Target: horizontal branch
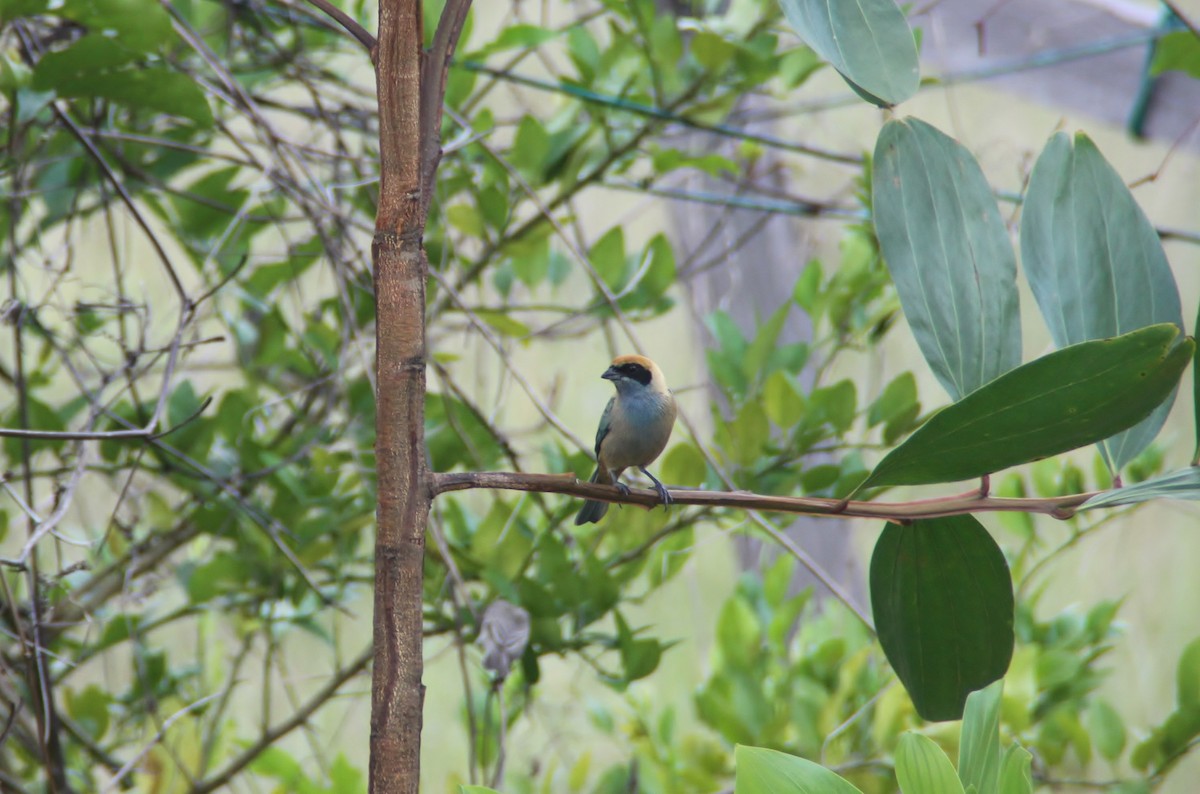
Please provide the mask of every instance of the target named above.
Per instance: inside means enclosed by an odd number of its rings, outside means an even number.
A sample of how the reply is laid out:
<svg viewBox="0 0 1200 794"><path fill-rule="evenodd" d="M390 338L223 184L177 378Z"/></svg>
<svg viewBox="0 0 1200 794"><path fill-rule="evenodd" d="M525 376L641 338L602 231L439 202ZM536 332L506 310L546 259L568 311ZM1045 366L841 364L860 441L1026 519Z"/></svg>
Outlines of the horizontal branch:
<svg viewBox="0 0 1200 794"><path fill-rule="evenodd" d="M148 439L154 440L170 435L195 419L211 404L213 398L209 395L193 413L165 431L158 432L156 426L159 420L158 412L145 427L105 431L55 431L0 427L0 437L11 437L35 440L63 441Z"/></svg>
<svg viewBox="0 0 1200 794"><path fill-rule="evenodd" d="M978 489L952 496L901 502L846 501L828 498L763 495L745 491L712 491L675 488L669 491L674 504L803 514L841 518L871 518L899 521L983 512L1020 512L1044 514L1063 519L1071 517L1079 506L1093 496L1095 492L1048 498L1012 498L992 497ZM582 481L571 475L500 472L455 472L434 474L434 494L471 489L498 489L561 494L600 501L652 508L661 504L655 491L648 489L632 489L625 495L615 487Z"/></svg>

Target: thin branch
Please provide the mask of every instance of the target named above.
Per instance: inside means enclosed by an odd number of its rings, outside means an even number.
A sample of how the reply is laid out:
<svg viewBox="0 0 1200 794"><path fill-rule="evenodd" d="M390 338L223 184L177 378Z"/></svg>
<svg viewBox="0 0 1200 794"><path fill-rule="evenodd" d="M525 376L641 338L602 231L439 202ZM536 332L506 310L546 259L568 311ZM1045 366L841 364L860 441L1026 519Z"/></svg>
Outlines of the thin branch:
<svg viewBox="0 0 1200 794"><path fill-rule="evenodd" d="M674 504L804 514L837 518L873 518L901 522L917 519L985 512L1020 512L1044 514L1061 519L1070 518L1079 506L1098 493L1093 492L1048 498L1011 498L984 496L976 489L952 496L900 502L845 501L829 498L762 495L744 491L702 491L676 488L669 491ZM543 474L496 472L453 472L435 474L434 494L471 489L498 489L553 493L612 503L634 505L652 509L661 505L657 492L650 489L631 489L625 496L616 487L581 481L571 474Z"/></svg>
<svg viewBox="0 0 1200 794"><path fill-rule="evenodd" d="M355 20L327 0L306 0L312 5L322 11L333 19L364 46L373 60L377 42L376 38Z"/></svg>
<svg viewBox="0 0 1200 794"><path fill-rule="evenodd" d="M157 424L158 417L147 427L132 429L108 431L54 431L26 430L15 428L0 428L0 437L12 437L39 440L72 440L81 441L88 440L159 439L171 434L198 418L211 403L213 398L209 395L194 412L176 424L161 432L155 432L153 425Z"/></svg>
<svg viewBox="0 0 1200 794"><path fill-rule="evenodd" d="M1176 0L1162 0L1163 3L1173 14L1195 37L1200 38L1200 29L1195 22L1185 15Z"/></svg>
<svg viewBox="0 0 1200 794"><path fill-rule="evenodd" d="M433 185L437 167L441 158L441 127L447 74L471 4L471 0L446 0L433 38L432 45L421 62L421 99L420 160L422 193L421 200L421 217L426 217L434 194Z"/></svg>
<svg viewBox="0 0 1200 794"><path fill-rule="evenodd" d="M168 729L181 718L212 700L220 696L220 693L213 693L186 706L167 718L155 735L139 752L119 769L105 787L100 791L104 794L115 789L121 782L164 737Z"/></svg>
<svg viewBox="0 0 1200 794"><path fill-rule="evenodd" d="M454 63L456 67L484 74L519 85L539 90L564 94L585 102L661 121L679 125L686 128L743 141L756 143L773 148L811 156L837 163L860 166L864 163L861 155L825 150L782 138L750 132L744 129L722 124L706 124L674 111L679 102L672 103L667 108L642 104L595 92L566 82L554 83L499 70L477 62L466 61Z"/></svg>

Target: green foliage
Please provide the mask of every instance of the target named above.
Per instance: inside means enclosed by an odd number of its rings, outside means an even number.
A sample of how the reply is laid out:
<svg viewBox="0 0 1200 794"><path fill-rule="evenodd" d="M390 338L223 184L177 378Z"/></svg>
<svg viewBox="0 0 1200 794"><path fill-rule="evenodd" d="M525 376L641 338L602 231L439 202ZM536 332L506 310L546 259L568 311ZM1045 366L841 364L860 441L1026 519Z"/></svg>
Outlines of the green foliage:
<svg viewBox="0 0 1200 794"><path fill-rule="evenodd" d="M370 222L378 202L375 88L342 67L354 42L296 9L141 0L6 0L0 6L8 50L0 54L0 84L7 106L0 227L12 272L2 325L23 360L0 362L17 398L3 405L4 427L127 432L153 424L153 437L2 441L12 504L0 513L5 559L21 554L30 534L14 522L46 527L26 561L6 565L5 636L17 637L44 613L37 649L50 677L13 684L27 698L49 686L70 726L57 734L71 788L95 790L135 758L124 784L161 792L229 777L231 786L305 792L362 791L353 739L299 746L278 738L348 691L371 657L359 630L371 603L375 420ZM592 462L561 430L561 406L543 361L549 344L619 338L673 312L686 295L678 282L728 257L723 242L684 240L593 217L590 192L671 190L686 174L739 183L762 172L765 149L805 153L804 147L724 126L742 96L790 98L826 60L871 101L892 105L917 90L915 37L892 0L837 4L784 0L785 14L809 46L797 45L773 0L749 0L684 19L647 0L613 2L596 15L554 28L523 19L465 41L447 79L444 149L427 232L429 389L424 399L426 454L437 472L503 468L582 475ZM790 591L795 565L787 556L742 581L715 616L716 648L692 715L662 709L643 693L680 637L632 615L688 564L695 546L743 517L722 509L613 510L606 524L566 534L574 504L538 493L440 495L426 541L424 623L430 646L458 651L474 766L458 779L489 779L499 759L498 730L535 720L544 671L562 658L583 667L632 713L623 725L597 705L591 719L628 754L603 770L583 748L560 771L508 768L517 791L696 791L728 787L750 792L791 776L873 794L892 790L950 764L929 742L952 746L954 729L923 726L912 706L953 700L1003 672L1013 591L996 548L971 518L886 530L940 574L899 581L901 552L882 543L875 556L897 563L872 593L920 591L921 609L899 596L879 621L883 648L847 609ZM1032 420L1073 408L1105 415L1104 436L1174 383L1189 343L1173 347L1153 395L1101 401L1140 370L1134 355L1098 382L1070 382L1089 400L1067 401L1043 377L1002 396L1048 393L1020 416L971 411L970 399L993 400L1019 349L1010 251L989 189L963 147L919 121L889 123L863 170L855 206L833 208L871 221L846 228L838 255L808 262L772 312L743 325L721 311L708 317L713 437L678 439L657 464L669 484L844 498L867 477L868 461L916 431L874 471L872 485L916 481L888 473L898 460L955 480L1079 445L1100 431L1055 435ZM1009 695L968 696L958 772L978 794L1028 792L1030 755L1012 745L1001 754L998 730L1022 738L1048 766L1100 757L1160 775L1196 735L1193 680L1180 662L1180 707L1130 753L1136 732L1095 691L1116 605L1042 623L1019 601ZM1174 288L1147 221L1085 138L1064 165L1057 137L1036 168L1022 223L1044 225L1106 262L1138 261L1158 289ZM988 331L938 366L963 399L925 423L915 374L892 371L877 387L844 374L889 334L902 301L923 348L973 330L962 315L987 314ZM530 644L503 685L488 680L475 647L481 608L501 596L531 614ZM1196 492L1191 471L1168 474L1148 435L1111 453L1132 484L1088 504L1091 508ZM1101 178L1116 203L1088 209L1118 233L1110 250L1060 220L1047 178L1086 199L1085 177ZM0 767L32 791L50 787L36 716L21 716L5 734ZM1048 460L1001 483L1015 494L1074 494L1088 485L1078 465ZM986 281L980 302L918 316L918 301L941 293L902 274L906 264L936 260L940 284L954 294ZM957 672L951 697L912 682L903 655L951 636L936 662ZM1036 571L1045 550L1029 516L1018 516L1013 571ZM727 149L662 131L677 125L740 141ZM541 86L516 73L533 58L555 73ZM5 669L29 670L29 647L4 650ZM1026 366L1053 367L1060 386L1075 351ZM950 597L978 621L951 633ZM514 382L532 398L539 424L522 415ZM790 325L810 320L812 339L795 342ZM1100 524L1070 521L1071 542ZM883 649L913 694L892 682ZM1004 448L950 450L963 439ZM1153 314L1108 335L1165 320ZM1013 437L1034 425L1038 444ZM937 236L910 231L937 221ZM361 3L344 10L367 24ZM30 698L20 715L44 713Z"/></svg>
<svg viewBox="0 0 1200 794"><path fill-rule="evenodd" d="M1141 742L1131 752L1130 761L1137 770L1153 770L1159 772L1168 769L1181 759L1200 734L1200 639L1195 639L1185 648L1179 660L1177 669L1176 698L1177 704L1175 710Z"/></svg>
<svg viewBox="0 0 1200 794"><path fill-rule="evenodd" d="M968 791L983 794L1031 794L1033 786L1030 774L1030 754L1017 743L1002 748L997 718L1003 685L998 682L970 696L962 726L962 748L957 771L940 745L924 734L909 731L899 738L894 755L895 775L902 794L963 794ZM810 792L856 792L860 790L832 772L805 759L768 749L740 746L736 750L737 770L736 792L782 794Z"/></svg>

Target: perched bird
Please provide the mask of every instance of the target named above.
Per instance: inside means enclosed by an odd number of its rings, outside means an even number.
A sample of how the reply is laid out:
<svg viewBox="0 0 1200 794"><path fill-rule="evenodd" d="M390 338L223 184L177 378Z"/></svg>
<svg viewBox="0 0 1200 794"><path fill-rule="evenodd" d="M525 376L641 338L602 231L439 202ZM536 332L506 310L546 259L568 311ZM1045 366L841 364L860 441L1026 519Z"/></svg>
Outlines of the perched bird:
<svg viewBox="0 0 1200 794"><path fill-rule="evenodd" d="M590 482L615 485L624 494L629 490L619 479L625 468L636 467L652 481L664 506L672 503L668 490L644 468L659 456L668 442L677 413L675 400L667 386L662 372L653 361L641 355L627 355L616 358L601 377L613 381L617 392L609 402L601 418L596 436L595 447L598 463ZM605 502L587 501L575 519L576 525L598 522L606 513L609 505Z"/></svg>

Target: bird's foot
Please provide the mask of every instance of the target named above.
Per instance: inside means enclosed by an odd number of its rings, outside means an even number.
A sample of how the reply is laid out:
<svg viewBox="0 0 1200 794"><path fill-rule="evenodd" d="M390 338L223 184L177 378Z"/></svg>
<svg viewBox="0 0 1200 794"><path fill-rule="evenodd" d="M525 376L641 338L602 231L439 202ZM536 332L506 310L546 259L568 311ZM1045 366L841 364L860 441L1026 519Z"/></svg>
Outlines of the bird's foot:
<svg viewBox="0 0 1200 794"><path fill-rule="evenodd" d="M617 480L614 484L622 496L629 496L631 492L630 487L621 482Z"/></svg>
<svg viewBox="0 0 1200 794"><path fill-rule="evenodd" d="M641 472L647 476L652 481L655 490L664 508L672 504L674 501L665 486L646 470L645 468L639 467Z"/></svg>

